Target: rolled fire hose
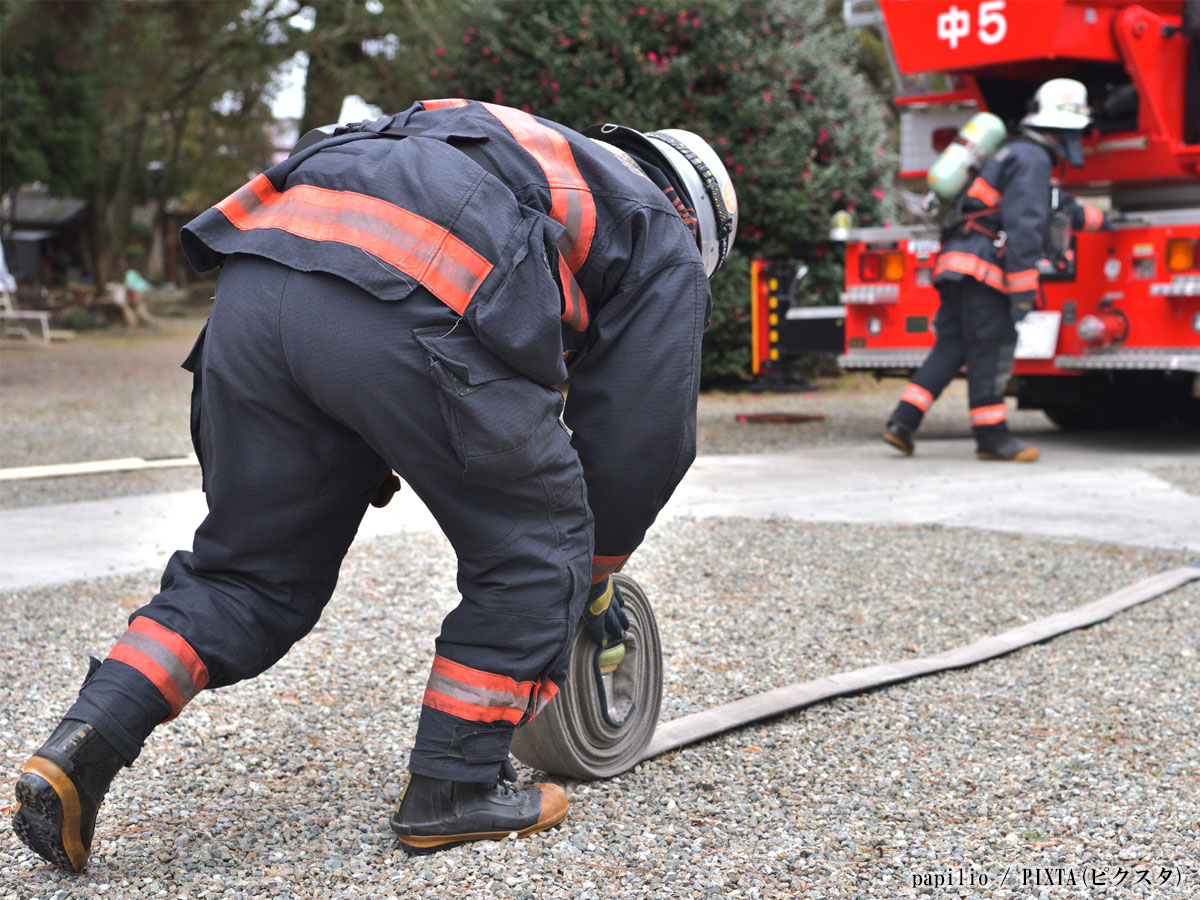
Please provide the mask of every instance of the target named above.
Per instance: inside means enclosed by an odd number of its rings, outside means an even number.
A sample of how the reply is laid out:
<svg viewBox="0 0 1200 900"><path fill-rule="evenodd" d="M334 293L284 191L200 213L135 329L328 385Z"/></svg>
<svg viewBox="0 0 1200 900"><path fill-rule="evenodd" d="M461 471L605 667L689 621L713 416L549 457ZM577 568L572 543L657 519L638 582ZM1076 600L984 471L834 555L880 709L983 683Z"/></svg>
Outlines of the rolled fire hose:
<svg viewBox="0 0 1200 900"><path fill-rule="evenodd" d="M843 672L779 688L663 723L655 728L662 691L662 660L658 633L648 601L636 582L624 575L615 576L630 615L631 632L625 657L609 677L616 685L617 703L609 706L609 719L628 711L629 703L637 704L623 725L615 728L601 713L596 671L592 664L597 654L583 627L577 630L568 680L556 698L538 717L516 731L512 745L514 755L524 763L549 773L584 779L611 777L668 751L762 720L833 698L853 694L947 670L967 667L1102 621L1119 612L1162 595L1200 577L1200 563L1169 570L1147 578L1091 602L937 654Z"/></svg>
<svg viewBox="0 0 1200 900"><path fill-rule="evenodd" d="M610 777L629 769L641 759L658 723L663 682L661 641L652 609L641 587L630 577L619 572L613 577L630 624L623 643L599 652L581 621L575 634L566 682L555 698L537 717L515 731L510 750L519 761L545 772L584 780Z"/></svg>

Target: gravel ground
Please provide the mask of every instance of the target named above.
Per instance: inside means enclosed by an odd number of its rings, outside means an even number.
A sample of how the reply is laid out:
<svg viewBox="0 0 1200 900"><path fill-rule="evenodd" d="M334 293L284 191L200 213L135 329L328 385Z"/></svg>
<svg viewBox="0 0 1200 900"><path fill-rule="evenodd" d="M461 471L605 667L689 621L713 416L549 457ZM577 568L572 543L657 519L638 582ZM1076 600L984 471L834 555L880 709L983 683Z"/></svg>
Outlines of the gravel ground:
<svg viewBox="0 0 1200 900"><path fill-rule="evenodd" d="M282 662L259 679L198 697L181 717L157 730L137 764L117 779L101 814L89 873L70 877L37 861L11 834L9 805L17 770L69 704L89 654L104 656L129 614L156 590L157 571L0 595L0 760L0 898L196 898L555 897L740 898L1196 896L1200 873L1199 582L1094 626L979 666L820 705L673 752L604 783L563 782L573 802L568 822L533 839L480 844L415 859L396 851L385 820L397 801L437 625L454 600L453 557L444 539L428 534L378 539L353 550L325 618ZM628 568L654 601L665 650L664 719L830 672L936 652L1093 599L1167 568L1193 562L1179 554L932 527L904 528L724 519L670 522L655 528ZM66 348L0 350L0 409L6 426L3 465L187 453L187 374L175 370L196 330L189 324L137 337L84 337ZM701 451L730 453L835 444L875 433L899 386L855 377L810 394L704 397L701 410ZM149 473L0 484L8 506L197 487L194 467ZM922 435L963 436L960 398L940 404ZM739 425L737 413L822 412L827 420L797 425ZM1196 467L1179 465L1155 473L1200 494ZM1017 428L1030 435L1053 429L1039 413L1018 413Z"/></svg>

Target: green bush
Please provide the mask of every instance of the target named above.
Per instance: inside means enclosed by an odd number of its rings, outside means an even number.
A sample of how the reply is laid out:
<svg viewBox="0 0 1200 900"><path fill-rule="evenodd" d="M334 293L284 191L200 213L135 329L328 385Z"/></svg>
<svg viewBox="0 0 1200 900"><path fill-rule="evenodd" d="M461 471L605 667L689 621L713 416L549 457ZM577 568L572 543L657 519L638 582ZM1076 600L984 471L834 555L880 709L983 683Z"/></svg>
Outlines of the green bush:
<svg viewBox="0 0 1200 900"><path fill-rule="evenodd" d="M714 281L714 316L706 337L704 374L707 385L747 376L750 344L748 268L751 258L798 258L811 266L805 289L807 303L834 303L841 284L840 254L826 243L831 215L838 209L851 209L859 224L879 220L893 164L888 148L887 110L857 69L859 42L823 5L806 0L712 0L596 3L589 0L516 0L512 2L480 2L467 18L472 24L454 45L439 51L440 64L431 74L443 96L464 96L519 107L576 127L612 120L643 130L677 126L700 133L720 151L738 189L740 214L737 250Z"/></svg>
<svg viewBox="0 0 1200 900"><path fill-rule="evenodd" d="M109 323L99 318L92 311L79 307L71 307L56 315L52 320L55 327L80 332L102 329L110 327Z"/></svg>

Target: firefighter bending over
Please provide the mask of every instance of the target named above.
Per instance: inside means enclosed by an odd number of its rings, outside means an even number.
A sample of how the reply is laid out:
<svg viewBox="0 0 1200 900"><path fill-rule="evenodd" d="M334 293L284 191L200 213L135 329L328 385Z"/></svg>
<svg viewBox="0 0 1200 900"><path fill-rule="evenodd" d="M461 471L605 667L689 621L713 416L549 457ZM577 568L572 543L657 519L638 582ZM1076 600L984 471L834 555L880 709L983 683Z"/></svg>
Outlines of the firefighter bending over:
<svg viewBox="0 0 1200 900"><path fill-rule="evenodd" d="M638 132L611 124L579 132L512 108L450 98L417 103L403 113L304 138L290 158L258 176L183 228L182 245L197 270L222 266L211 316L184 366L194 373L192 427L209 509L189 551L173 554L156 597L131 615L127 630L102 664L94 660L78 699L18 779L14 831L31 849L63 868L80 872L87 862L98 807L116 772L136 759L148 735L200 692L263 673L315 625L334 589L339 567L369 504L385 504L403 478L429 508L455 549L460 602L441 625L408 766L410 777L391 824L405 850L425 852L471 840L533 834L564 820L568 798L557 785L518 786L508 752L513 729L539 713L560 688L580 616L600 643L621 636L627 623L610 579L636 547L694 458L701 339L711 308L709 282L733 244L737 198L721 160L706 142L687 131ZM568 398L555 388L571 377Z"/></svg>
<svg viewBox="0 0 1200 900"><path fill-rule="evenodd" d="M1039 283L1038 262L1044 257L1054 197L1059 197L1058 208L1070 214L1075 230L1096 230L1106 226L1105 214L1051 188L1052 171L1059 160L1082 166L1082 134L1091 121L1085 86L1073 79L1053 79L1037 90L1019 134L1004 143L984 166L959 202L959 212L944 232L933 275L941 302L935 319L936 343L904 390L884 429L883 439L907 455L914 453L914 435L929 408L965 363L971 423L979 459L1030 462L1039 459L1039 448L1022 444L1008 430L1004 390L1012 373L1017 335L1015 325L1035 306Z"/></svg>

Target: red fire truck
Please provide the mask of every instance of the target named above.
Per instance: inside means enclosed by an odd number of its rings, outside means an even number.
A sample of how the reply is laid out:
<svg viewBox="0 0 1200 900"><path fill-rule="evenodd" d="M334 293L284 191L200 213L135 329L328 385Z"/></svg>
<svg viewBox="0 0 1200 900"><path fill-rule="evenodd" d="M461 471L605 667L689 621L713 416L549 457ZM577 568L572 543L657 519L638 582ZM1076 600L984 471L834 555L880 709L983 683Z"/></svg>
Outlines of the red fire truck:
<svg viewBox="0 0 1200 900"><path fill-rule="evenodd" d="M1022 408L1042 409L1060 427L1148 423L1200 416L1200 36L1192 31L1200 10L1185 10L1185 0L844 0L849 24L879 26L893 59L900 127L900 178L917 179L922 193L927 170L972 114L988 110L1007 122L1011 135L1038 85L1053 77L1077 78L1087 86L1096 126L1085 140L1084 168L1062 168L1057 174L1063 188L1095 205L1108 205L1116 224L1111 231L1070 234L1062 257L1042 262L1039 309L1020 324L1015 372L1008 389ZM760 376L778 375L799 352L815 349L814 336L837 330L842 340L838 362L843 369L906 375L915 370L932 344L938 296L931 282L932 265L940 245L936 223L874 228L842 227L836 220L831 239L845 242L845 286L841 306L812 308L797 303L797 265L784 262L755 262L752 274L753 369Z"/></svg>

